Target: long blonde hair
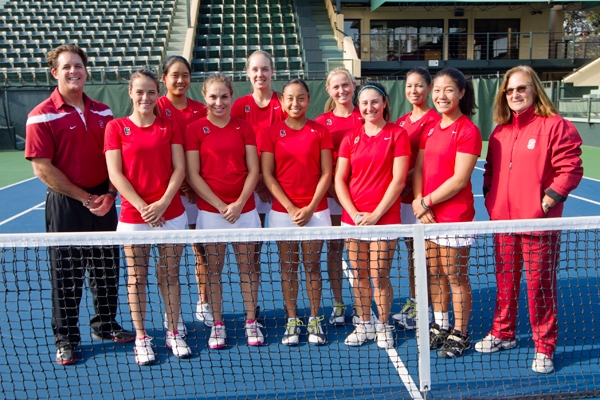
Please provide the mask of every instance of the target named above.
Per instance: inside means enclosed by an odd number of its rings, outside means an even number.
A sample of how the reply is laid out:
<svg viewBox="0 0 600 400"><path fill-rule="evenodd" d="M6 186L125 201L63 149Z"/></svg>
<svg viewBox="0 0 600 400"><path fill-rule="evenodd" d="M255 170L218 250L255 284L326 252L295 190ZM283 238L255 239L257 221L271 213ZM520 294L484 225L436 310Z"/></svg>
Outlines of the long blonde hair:
<svg viewBox="0 0 600 400"><path fill-rule="evenodd" d="M338 74L342 74L346 75L349 80L356 86L356 81L352 74L344 67L337 67L330 71L327 77L326 82L326 87L328 88L332 77ZM335 102L333 98L329 96L324 107L324 112L328 112L335 109Z"/></svg>
<svg viewBox="0 0 600 400"><path fill-rule="evenodd" d="M525 74L528 78L534 90L534 99L535 115L545 117L549 117L558 114L558 111L552 102L546 94L537 73L529 66L523 65L510 68L505 74L499 90L495 98L493 118L496 123L503 125L511 122L513 115L508 103L505 92L508 86L508 82L512 75L519 72Z"/></svg>

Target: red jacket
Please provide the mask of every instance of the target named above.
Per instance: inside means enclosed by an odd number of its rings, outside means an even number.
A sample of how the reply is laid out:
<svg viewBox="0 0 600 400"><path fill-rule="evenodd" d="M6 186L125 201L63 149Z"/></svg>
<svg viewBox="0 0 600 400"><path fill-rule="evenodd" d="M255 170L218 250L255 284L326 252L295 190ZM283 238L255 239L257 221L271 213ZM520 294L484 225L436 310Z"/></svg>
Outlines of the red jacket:
<svg viewBox="0 0 600 400"><path fill-rule="evenodd" d="M559 116L546 117L536 116L533 106L520 114L514 114L510 124L496 126L490 137L484 175L484 185L485 205L492 220L504 220L538 218L545 218L541 203L544 193L558 202L548 213L546 217L561 217L565 201L570 192L576 188L582 178L583 172L580 147L582 140L573 124Z"/></svg>

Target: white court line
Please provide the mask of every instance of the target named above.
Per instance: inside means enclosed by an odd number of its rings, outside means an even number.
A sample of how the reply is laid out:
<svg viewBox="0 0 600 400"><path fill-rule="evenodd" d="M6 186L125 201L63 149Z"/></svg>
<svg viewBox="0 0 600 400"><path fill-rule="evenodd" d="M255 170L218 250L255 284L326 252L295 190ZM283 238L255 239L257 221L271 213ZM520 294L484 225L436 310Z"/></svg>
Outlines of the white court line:
<svg viewBox="0 0 600 400"><path fill-rule="evenodd" d="M17 218L30 212L31 211L38 209L38 207L39 207L45 204L45 202L43 202L39 204L24 211L9 218L5 220L0 222L0 226L1 226Z"/></svg>
<svg viewBox="0 0 600 400"><path fill-rule="evenodd" d="M9 189L7 188L13 187L20 184L36 179L37 179L37 177L33 177L19 182L2 187L0 187L0 190Z"/></svg>
<svg viewBox="0 0 600 400"><path fill-rule="evenodd" d="M584 176L583 179L590 180L596 182L600 182L600 180L598 179L587 177Z"/></svg>
<svg viewBox="0 0 600 400"><path fill-rule="evenodd" d="M396 369L400 377L412 398L414 399L423 400L423 398L419 390L397 352L398 351L394 348L388 349L386 351L392 363ZM354 279L353 274L350 273L349 268L345 260L342 261L343 270L344 274L349 281L351 286L354 287ZM374 318L373 311L372 313L372 318Z"/></svg>
<svg viewBox="0 0 600 400"><path fill-rule="evenodd" d="M571 194L569 194L570 199L571 197L576 199L590 203L597 205L600 205L600 202L599 202L582 197Z"/></svg>

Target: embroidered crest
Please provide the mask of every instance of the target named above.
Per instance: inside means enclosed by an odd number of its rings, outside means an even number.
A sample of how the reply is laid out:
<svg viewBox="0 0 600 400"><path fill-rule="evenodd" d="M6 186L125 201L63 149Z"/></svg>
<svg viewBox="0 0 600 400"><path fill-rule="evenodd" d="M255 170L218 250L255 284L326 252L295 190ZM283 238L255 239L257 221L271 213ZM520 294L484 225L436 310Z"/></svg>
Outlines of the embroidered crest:
<svg viewBox="0 0 600 400"><path fill-rule="evenodd" d="M245 112L248 113L250 112L250 107L251 106L247 105L245 107Z"/></svg>
<svg viewBox="0 0 600 400"><path fill-rule="evenodd" d="M332 125L332 121L331 119L327 119L326 122L327 125L330 126Z"/></svg>
<svg viewBox="0 0 600 400"><path fill-rule="evenodd" d="M171 112L170 109L165 109L165 112L166 116L170 117L171 116Z"/></svg>
<svg viewBox="0 0 600 400"><path fill-rule="evenodd" d="M401 127L403 127L405 123L405 121L401 121L399 125Z"/></svg>
<svg viewBox="0 0 600 400"><path fill-rule="evenodd" d="M203 130L204 134L209 134L210 132L209 127L205 127L207 126L203 127Z"/></svg>
<svg viewBox="0 0 600 400"><path fill-rule="evenodd" d="M430 129L429 133L428 131L428 136L431 136L433 134L434 128L433 128L431 129Z"/></svg>
<svg viewBox="0 0 600 400"><path fill-rule="evenodd" d="M126 135L130 135L131 133L130 127L125 127L124 130L124 134Z"/></svg>
<svg viewBox="0 0 600 400"><path fill-rule="evenodd" d="M99 120L99 126L100 128L104 128L105 125L104 124L103 120Z"/></svg>
<svg viewBox="0 0 600 400"><path fill-rule="evenodd" d="M534 149L536 142L536 140L534 139L530 139L528 143L527 148L531 150Z"/></svg>
<svg viewBox="0 0 600 400"><path fill-rule="evenodd" d="M357 136L354 141L354 144L357 144L359 141L359 136Z"/></svg>
<svg viewBox="0 0 600 400"><path fill-rule="evenodd" d="M286 135L286 134L285 130L281 130L280 132L280 136L283 137L287 136Z"/></svg>

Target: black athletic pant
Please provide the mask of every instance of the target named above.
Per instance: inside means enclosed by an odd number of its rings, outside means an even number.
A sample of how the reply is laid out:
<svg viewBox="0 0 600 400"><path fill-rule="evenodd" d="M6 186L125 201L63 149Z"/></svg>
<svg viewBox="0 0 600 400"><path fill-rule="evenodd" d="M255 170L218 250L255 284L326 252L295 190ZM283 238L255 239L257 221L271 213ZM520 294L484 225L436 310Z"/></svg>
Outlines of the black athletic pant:
<svg viewBox="0 0 600 400"><path fill-rule="evenodd" d="M119 277L119 246L62 246L49 248L51 272L53 312L52 325L57 348L70 344L76 347L80 342L79 317L79 308L86 269L88 272L89 286L92 292L95 314L90 321L91 328L98 333L121 329L115 320L117 309ZM104 217L95 216L77 200L48 189L46 201L46 232L74 232L115 231L117 223L117 217L115 205ZM108 182L94 188L86 189L89 193L100 195L105 194L108 189Z"/></svg>

